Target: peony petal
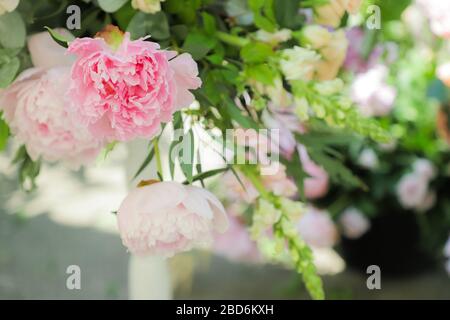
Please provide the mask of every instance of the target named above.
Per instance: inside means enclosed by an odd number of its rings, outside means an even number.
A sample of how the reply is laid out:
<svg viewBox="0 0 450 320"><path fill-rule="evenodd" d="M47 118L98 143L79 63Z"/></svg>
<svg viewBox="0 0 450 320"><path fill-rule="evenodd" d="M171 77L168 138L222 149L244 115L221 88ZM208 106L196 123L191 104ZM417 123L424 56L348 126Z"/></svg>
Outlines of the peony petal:
<svg viewBox="0 0 450 320"><path fill-rule="evenodd" d="M33 64L35 67L48 68L59 66L71 66L75 60L75 56L71 55L66 55L66 49L59 45L53 40L48 32L40 32L28 37L27 42ZM55 30L56 32L72 40L74 37L67 29L60 28Z"/></svg>

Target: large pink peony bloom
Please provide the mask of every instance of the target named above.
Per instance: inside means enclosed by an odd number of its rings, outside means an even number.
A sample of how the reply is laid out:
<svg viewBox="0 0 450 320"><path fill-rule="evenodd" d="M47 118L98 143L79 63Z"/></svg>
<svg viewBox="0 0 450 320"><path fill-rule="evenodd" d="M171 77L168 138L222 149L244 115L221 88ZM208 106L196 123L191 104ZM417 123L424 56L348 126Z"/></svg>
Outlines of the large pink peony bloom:
<svg viewBox="0 0 450 320"><path fill-rule="evenodd" d="M225 210L219 200L212 194L206 190L193 186L187 186L174 182L155 182L155 183L132 190L121 204L117 216L119 229L123 243L134 254L154 254L166 256L171 256L178 252L190 250L195 247L206 247L212 244L213 238L213 229L223 233L227 228L228 224Z"/></svg>
<svg viewBox="0 0 450 320"><path fill-rule="evenodd" d="M17 78L15 82L0 94L0 107L4 114L5 119L9 125L12 132L21 143L25 144L27 151L32 159L36 160L40 157L48 161L63 161L71 167L75 168L94 160L102 145L84 128L71 121L64 108L67 103L65 93L70 81L70 69L65 66L46 70L35 68L26 70Z"/></svg>
<svg viewBox="0 0 450 320"><path fill-rule="evenodd" d="M126 141L139 137L150 138L159 131L161 123L171 121L173 113L180 108L188 106L193 102L194 97L188 90L198 88L201 84L201 80L197 77L198 73L197 65L189 54L185 53L176 57L176 53L172 51L160 50L159 44L142 39L131 41L129 33L125 33L121 42L115 48L111 46L102 38L79 38L70 43L67 51L76 55L77 59L72 69L72 83L69 93L72 100L71 111L76 116L100 139Z"/></svg>

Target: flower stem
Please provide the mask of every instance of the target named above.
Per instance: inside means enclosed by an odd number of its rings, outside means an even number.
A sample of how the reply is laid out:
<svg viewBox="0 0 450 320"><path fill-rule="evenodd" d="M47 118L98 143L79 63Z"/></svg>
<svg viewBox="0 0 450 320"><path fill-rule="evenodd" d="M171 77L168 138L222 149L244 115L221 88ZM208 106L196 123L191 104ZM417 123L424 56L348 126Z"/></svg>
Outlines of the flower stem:
<svg viewBox="0 0 450 320"><path fill-rule="evenodd" d="M234 35L219 31L216 32L216 37L221 41L231 45L239 47L243 47L249 43L250 42L248 39L244 38Z"/></svg>
<svg viewBox="0 0 450 320"><path fill-rule="evenodd" d="M155 138L154 140L153 138L153 143L156 160L157 171L160 178L161 179L163 178L163 174L161 158L160 154L159 145L159 138Z"/></svg>

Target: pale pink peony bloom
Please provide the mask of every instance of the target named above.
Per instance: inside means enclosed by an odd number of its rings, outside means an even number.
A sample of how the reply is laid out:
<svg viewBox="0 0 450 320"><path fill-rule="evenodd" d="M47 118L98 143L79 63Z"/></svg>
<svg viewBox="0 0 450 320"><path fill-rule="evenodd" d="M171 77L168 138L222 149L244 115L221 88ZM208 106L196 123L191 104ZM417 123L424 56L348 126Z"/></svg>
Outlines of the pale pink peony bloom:
<svg viewBox="0 0 450 320"><path fill-rule="evenodd" d="M311 199L316 199L324 196L328 192L329 186L329 178L327 172L323 168L319 166L310 159L305 147L299 144L298 150L303 168L303 170L310 176L304 179L304 190L306 198Z"/></svg>
<svg viewBox="0 0 450 320"><path fill-rule="evenodd" d="M197 65L189 54L185 53L177 56L174 51L160 50L159 44L142 39L131 41L129 33L125 33L121 42L116 49L108 45L103 38L79 38L70 43L68 51L76 55L77 59L72 69L72 82L69 93L72 103L70 107L71 111L96 137L110 141L116 140L123 141L128 141L137 137L149 138L155 135L160 129L161 122L171 122L173 113L183 107L188 107L194 100L194 96L188 90L198 88L201 84L201 80L197 77L198 73Z"/></svg>
<svg viewBox="0 0 450 320"><path fill-rule="evenodd" d="M446 38L450 38L450 0L416 0L418 4L424 11L430 20L431 30L438 36Z"/></svg>
<svg viewBox="0 0 450 320"><path fill-rule="evenodd" d="M75 60L75 56L66 54L66 49L54 41L46 30L45 32L36 33L28 37L27 42L28 47L33 65L40 68L48 68L62 66L71 66ZM61 28L57 28L53 30L72 41L74 37L68 30Z"/></svg>
<svg viewBox="0 0 450 320"><path fill-rule="evenodd" d="M403 176L400 180L396 188L397 197L400 203L404 208L409 209L415 209L419 207L424 200L427 195L428 189L428 181L416 173L410 173Z"/></svg>
<svg viewBox="0 0 450 320"><path fill-rule="evenodd" d="M342 228L343 234L348 238L352 239L356 239L360 237L369 230L371 225L370 222L363 213L359 210L355 208L351 207L346 209L339 218L339 222Z"/></svg>
<svg viewBox="0 0 450 320"><path fill-rule="evenodd" d="M422 213L424 213L429 210L435 205L437 196L435 192L433 191L428 191L427 193L420 204L416 207L416 210Z"/></svg>
<svg viewBox="0 0 450 320"><path fill-rule="evenodd" d="M432 162L427 159L421 158L416 160L415 160L413 164L413 169L415 173L416 173L424 179L429 180L433 179L436 175L436 169Z"/></svg>
<svg viewBox="0 0 450 320"><path fill-rule="evenodd" d="M11 130L20 143L25 144L28 153L32 159L36 160L41 157L47 161L62 161L73 168L77 168L81 165L87 164L93 161L102 147L98 140L94 139L87 129L73 122L66 112L65 106L68 102L65 93L70 81L70 68L60 67L46 70L35 68L26 70L6 89L0 95L0 107Z"/></svg>
<svg viewBox="0 0 450 320"><path fill-rule="evenodd" d="M309 206L306 211L301 217L297 225L298 230L302 239L304 239L307 244L316 247L330 247L334 246L337 242L338 238L338 234L337 229L326 211L315 208L316 207Z"/></svg>
<svg viewBox="0 0 450 320"><path fill-rule="evenodd" d="M233 214L229 214L229 221L230 225L228 230L225 233L216 235L214 245L214 252L232 261L239 262L243 262L256 263L262 260L256 244L251 238L249 232L244 224Z"/></svg>
<svg viewBox="0 0 450 320"><path fill-rule="evenodd" d="M213 231L225 232L228 226L228 222L226 212L219 200L209 191L193 186L184 185L174 182L157 182L132 190L124 200L119 208L117 216L119 229L123 244L133 253L140 255L151 254L167 256L172 256L178 252L187 251L195 247L205 248L213 244Z"/></svg>
<svg viewBox="0 0 450 320"><path fill-rule="evenodd" d="M378 65L357 76L354 81L351 88L351 96L353 100L358 106L362 114L366 116L383 116L389 114L392 109L397 93L395 88L385 83L388 73L387 67L383 65Z"/></svg>

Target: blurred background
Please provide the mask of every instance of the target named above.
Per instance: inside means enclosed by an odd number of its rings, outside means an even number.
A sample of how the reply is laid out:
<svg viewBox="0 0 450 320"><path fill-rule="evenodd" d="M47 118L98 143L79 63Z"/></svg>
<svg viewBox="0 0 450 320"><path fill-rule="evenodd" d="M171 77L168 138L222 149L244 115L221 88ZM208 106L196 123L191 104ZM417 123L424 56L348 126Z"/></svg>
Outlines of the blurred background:
<svg viewBox="0 0 450 320"><path fill-rule="evenodd" d="M128 150L119 147L104 162L76 174L60 166L45 166L39 178L40 188L30 196L18 188L15 171L6 155L0 158L1 173L0 196L0 299L128 299L127 269L129 256L116 231L115 218L113 213L126 193L126 175L123 163ZM198 299L265 299L308 298L299 277L291 271L275 266L233 262L220 256L205 252L193 252L170 259L170 266L176 286L175 298ZM381 290L369 290L366 285L368 275L362 271L348 266L338 257L332 255L321 262L322 269L331 274L323 276L328 299L450 299L450 282L447 274L440 263L413 274L381 275ZM70 290L66 289L67 267L74 264L81 267L81 290Z"/></svg>

